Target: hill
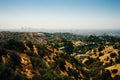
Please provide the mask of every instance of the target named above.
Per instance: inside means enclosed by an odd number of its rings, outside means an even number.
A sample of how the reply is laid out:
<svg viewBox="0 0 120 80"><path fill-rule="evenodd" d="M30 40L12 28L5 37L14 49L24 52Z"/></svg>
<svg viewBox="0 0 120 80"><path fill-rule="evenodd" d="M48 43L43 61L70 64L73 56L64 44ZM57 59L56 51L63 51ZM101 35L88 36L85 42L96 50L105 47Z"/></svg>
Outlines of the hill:
<svg viewBox="0 0 120 80"><path fill-rule="evenodd" d="M48 33L28 32L0 32L0 80L51 80L119 80L120 76L120 67L119 69L120 62L120 40L118 37L105 35L103 36L96 36L92 35L88 36L82 36L69 33Z"/></svg>

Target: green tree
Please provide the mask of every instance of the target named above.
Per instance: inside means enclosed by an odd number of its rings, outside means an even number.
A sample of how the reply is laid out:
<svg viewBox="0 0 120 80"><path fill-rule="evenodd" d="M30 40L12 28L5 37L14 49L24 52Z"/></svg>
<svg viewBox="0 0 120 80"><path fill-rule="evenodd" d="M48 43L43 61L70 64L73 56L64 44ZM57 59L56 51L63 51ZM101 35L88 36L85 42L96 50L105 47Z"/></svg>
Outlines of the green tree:
<svg viewBox="0 0 120 80"><path fill-rule="evenodd" d="M64 48L65 52L69 53L69 54L73 53L74 48L73 45L72 41L67 41L67 39L64 43Z"/></svg>
<svg viewBox="0 0 120 80"><path fill-rule="evenodd" d="M23 43L17 40L11 39L9 40L8 40L6 44L5 43L4 47L11 50L15 50L20 52L24 52L25 48L26 49Z"/></svg>

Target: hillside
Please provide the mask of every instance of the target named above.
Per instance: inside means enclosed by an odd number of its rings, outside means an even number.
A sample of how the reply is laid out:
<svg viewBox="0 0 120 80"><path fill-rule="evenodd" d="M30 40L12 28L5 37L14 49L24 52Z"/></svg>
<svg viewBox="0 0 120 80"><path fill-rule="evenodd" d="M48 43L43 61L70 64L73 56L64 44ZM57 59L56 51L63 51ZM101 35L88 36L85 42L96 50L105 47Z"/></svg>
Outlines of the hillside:
<svg viewBox="0 0 120 80"><path fill-rule="evenodd" d="M47 33L27 32L0 32L0 80L51 80L119 80L120 76L120 41L119 43L120 39L119 37L108 36L92 36L94 35L87 36L83 36L67 33Z"/></svg>
<svg viewBox="0 0 120 80"><path fill-rule="evenodd" d="M13 39L21 41L27 40L25 41L30 41L34 44L46 44L45 37L46 36L42 33L38 32L0 32L0 41L5 41L6 40Z"/></svg>

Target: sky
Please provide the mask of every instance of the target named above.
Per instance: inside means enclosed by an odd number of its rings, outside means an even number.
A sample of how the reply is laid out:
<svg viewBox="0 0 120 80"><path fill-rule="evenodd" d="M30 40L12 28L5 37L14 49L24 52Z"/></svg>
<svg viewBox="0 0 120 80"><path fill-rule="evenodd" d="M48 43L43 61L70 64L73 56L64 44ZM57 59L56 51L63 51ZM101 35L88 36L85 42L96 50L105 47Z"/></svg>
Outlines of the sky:
<svg viewBox="0 0 120 80"><path fill-rule="evenodd" d="M120 0L0 0L0 29L18 29L31 28L48 29L120 29Z"/></svg>

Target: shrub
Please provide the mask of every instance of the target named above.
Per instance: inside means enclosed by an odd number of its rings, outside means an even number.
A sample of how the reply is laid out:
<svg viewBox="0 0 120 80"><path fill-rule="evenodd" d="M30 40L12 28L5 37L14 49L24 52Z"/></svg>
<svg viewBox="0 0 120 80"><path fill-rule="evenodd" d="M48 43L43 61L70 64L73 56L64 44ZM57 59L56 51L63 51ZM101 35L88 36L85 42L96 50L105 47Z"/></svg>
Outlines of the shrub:
<svg viewBox="0 0 120 80"><path fill-rule="evenodd" d="M69 54L73 53L74 47L73 48L73 43L70 41L65 41L64 44L65 49L64 47L65 52L69 53Z"/></svg>
<svg viewBox="0 0 120 80"><path fill-rule="evenodd" d="M113 79L114 80L119 80L120 79L120 75L116 75Z"/></svg>
<svg viewBox="0 0 120 80"><path fill-rule="evenodd" d="M116 53L111 53L110 56L111 58L115 58L117 56Z"/></svg>
<svg viewBox="0 0 120 80"><path fill-rule="evenodd" d="M104 46L100 46L98 49L98 51L102 51L104 48Z"/></svg>
<svg viewBox="0 0 120 80"><path fill-rule="evenodd" d="M6 50L2 48L0 48L0 56L5 55L7 54Z"/></svg>
<svg viewBox="0 0 120 80"><path fill-rule="evenodd" d="M119 71L116 69L112 69L114 70L111 70L113 74L117 73Z"/></svg>
<svg viewBox="0 0 120 80"><path fill-rule="evenodd" d="M102 78L102 80L112 80L111 74L109 70L105 70L107 71L103 71Z"/></svg>
<svg viewBox="0 0 120 80"><path fill-rule="evenodd" d="M110 61L109 66L112 66L114 62L113 61L111 58Z"/></svg>
<svg viewBox="0 0 120 80"><path fill-rule="evenodd" d="M10 54L10 60L14 63L12 64L17 65L21 64L21 59L17 53L13 52Z"/></svg>
<svg viewBox="0 0 120 80"><path fill-rule="evenodd" d="M0 64L0 80L13 80L14 75L13 72L12 68L8 66L7 66L4 64Z"/></svg>
<svg viewBox="0 0 120 80"><path fill-rule="evenodd" d="M42 61L44 60L41 60L41 58L34 56L35 57L31 57L30 59L33 66L33 68L46 68L46 64Z"/></svg>
<svg viewBox="0 0 120 80"><path fill-rule="evenodd" d="M56 60L56 64L60 67L60 69L64 71L65 70L66 70L65 66L63 65L65 65L65 61L64 58L59 58Z"/></svg>
<svg viewBox="0 0 120 80"><path fill-rule="evenodd" d="M94 61L94 59L92 58L88 58L90 59L86 61L85 64L88 65L92 64Z"/></svg>
<svg viewBox="0 0 120 80"><path fill-rule="evenodd" d="M19 41L13 39L9 39L11 40L8 40L6 44L5 43L4 47L11 50L14 50L22 52L26 49L23 43Z"/></svg>
<svg viewBox="0 0 120 80"><path fill-rule="evenodd" d="M49 50L48 50L46 46L44 45L36 45L37 50L38 48L38 55L39 53L40 57L44 58L43 57L50 54L51 53L53 52Z"/></svg>
<svg viewBox="0 0 120 80"><path fill-rule="evenodd" d="M112 46L114 47L112 48L116 49L120 49L120 44L118 43Z"/></svg>
<svg viewBox="0 0 120 80"><path fill-rule="evenodd" d="M99 53L99 56L103 56L104 54L103 53Z"/></svg>
<svg viewBox="0 0 120 80"><path fill-rule="evenodd" d="M64 76L60 79L58 80L74 80L70 77L72 76Z"/></svg>
<svg viewBox="0 0 120 80"><path fill-rule="evenodd" d="M115 62L118 63L120 63L120 58L116 58Z"/></svg>
<svg viewBox="0 0 120 80"><path fill-rule="evenodd" d="M118 51L119 56L120 55L120 51Z"/></svg>
<svg viewBox="0 0 120 80"><path fill-rule="evenodd" d="M27 46L31 48L32 50L33 46L33 45L31 41L28 41L27 44Z"/></svg>

